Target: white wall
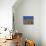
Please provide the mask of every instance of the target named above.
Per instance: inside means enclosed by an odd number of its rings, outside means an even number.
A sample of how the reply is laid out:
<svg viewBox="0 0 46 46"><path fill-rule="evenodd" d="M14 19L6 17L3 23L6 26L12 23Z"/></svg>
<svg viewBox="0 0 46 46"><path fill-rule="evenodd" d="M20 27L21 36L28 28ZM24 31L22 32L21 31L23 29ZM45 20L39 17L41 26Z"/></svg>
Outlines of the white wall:
<svg viewBox="0 0 46 46"><path fill-rule="evenodd" d="M13 4L17 1L15 0L0 0L0 27L6 27L10 29L12 28L12 8Z"/></svg>
<svg viewBox="0 0 46 46"><path fill-rule="evenodd" d="M16 5L18 4L14 5L14 9L12 9L16 11L14 11L15 21L15 27L18 31L23 33L25 38L28 37L26 38L31 39L35 41L36 45L37 46L42 46L40 45L41 43L41 25L40 21L41 13L41 0L23 0L23 2L16 7ZM23 16L34 16L34 24L32 25L24 25L23 22Z"/></svg>
<svg viewBox="0 0 46 46"><path fill-rule="evenodd" d="M42 46L46 46L46 0L42 0L41 3L42 4L41 7L41 36L42 40L41 38L42 42Z"/></svg>
<svg viewBox="0 0 46 46"><path fill-rule="evenodd" d="M32 39L33 38L37 42L37 46L39 46L39 43L43 45L40 45L40 46L46 46L46 0L42 0L40 1L40 0L28 0L28 1L27 0L23 3L22 1L21 5L15 5L13 6L14 8L13 7L14 15L15 15L15 28L20 31L19 32L23 32L24 33L24 36L28 37L27 37ZM23 16L28 16L28 15L31 16L31 15L34 16L34 25L25 25L23 24ZM29 3L28 1L30 1ZM31 35L29 36L29 35ZM27 1L27 2L26 1ZM15 11L14 10L15 10ZM28 35L27 35L28 34ZM41 42L41 43L40 42Z"/></svg>

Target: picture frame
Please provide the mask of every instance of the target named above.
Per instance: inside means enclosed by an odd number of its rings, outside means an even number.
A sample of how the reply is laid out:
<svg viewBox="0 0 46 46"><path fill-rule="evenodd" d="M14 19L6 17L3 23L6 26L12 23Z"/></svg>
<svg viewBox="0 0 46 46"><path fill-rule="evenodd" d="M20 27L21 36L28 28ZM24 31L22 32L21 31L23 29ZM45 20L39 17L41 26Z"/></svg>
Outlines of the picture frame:
<svg viewBox="0 0 46 46"><path fill-rule="evenodd" d="M27 25L31 25L34 24L34 16L23 16L23 24Z"/></svg>

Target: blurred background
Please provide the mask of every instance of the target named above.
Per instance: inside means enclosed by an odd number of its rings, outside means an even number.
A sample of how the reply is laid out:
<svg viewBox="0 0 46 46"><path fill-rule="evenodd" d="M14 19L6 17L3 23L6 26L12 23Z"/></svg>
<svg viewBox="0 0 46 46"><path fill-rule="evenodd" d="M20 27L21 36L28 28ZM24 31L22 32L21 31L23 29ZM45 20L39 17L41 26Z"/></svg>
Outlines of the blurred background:
<svg viewBox="0 0 46 46"><path fill-rule="evenodd" d="M32 39L36 42L37 46L46 46L46 0L28 0L26 1L26 0L25 1L24 0L23 1L21 0L18 1L19 2L22 1L21 5L18 6L16 6L16 0L0 0L0 27L7 27L7 28L12 29L13 28L13 21L12 20L13 20L13 12L15 17L15 22L16 24L15 24L16 25L15 27L19 32L23 32L24 35L26 35L24 36L25 38ZM29 16L34 16L34 25L25 25L23 24L23 16L28 16L29 15ZM24 3L23 2L24 2ZM17 7L17 8L16 8ZM25 36L26 36L26 37ZM42 44L42 45L41 45Z"/></svg>

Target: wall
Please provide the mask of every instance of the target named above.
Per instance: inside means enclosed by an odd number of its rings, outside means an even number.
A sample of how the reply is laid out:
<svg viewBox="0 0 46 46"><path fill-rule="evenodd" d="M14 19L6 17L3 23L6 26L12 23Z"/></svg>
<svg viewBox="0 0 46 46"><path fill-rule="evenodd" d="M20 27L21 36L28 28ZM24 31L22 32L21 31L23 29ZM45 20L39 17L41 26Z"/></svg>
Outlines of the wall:
<svg viewBox="0 0 46 46"><path fill-rule="evenodd" d="M41 13L41 0L23 0L18 6L17 4L15 5L13 7L14 16L15 22L14 21L15 25L15 29L19 30L18 31L18 32L22 32L25 38L31 39L35 41L36 45L37 46L41 46L41 25L40 21ZM34 24L32 25L24 25L23 22L23 16L34 16ZM17 8L16 6L17 5Z"/></svg>
<svg viewBox="0 0 46 46"><path fill-rule="evenodd" d="M3 27L3 28L5 27L9 29L10 31L12 28L12 14L13 16L12 11L12 7L16 1L17 0L0 0L0 28ZM1 28L0 31L1 32L3 31L3 32L3 33L0 34L1 37L0 38L6 38L4 37L10 35L10 33L7 29L6 33L5 30L4 32L3 30L5 29L2 30ZM8 36L7 38L9 38Z"/></svg>
<svg viewBox="0 0 46 46"><path fill-rule="evenodd" d="M17 1L15 0L0 0L0 27L6 27L10 29L12 29L12 8L13 4Z"/></svg>
<svg viewBox="0 0 46 46"><path fill-rule="evenodd" d="M46 46L46 0L42 0L41 3L41 34L42 46Z"/></svg>

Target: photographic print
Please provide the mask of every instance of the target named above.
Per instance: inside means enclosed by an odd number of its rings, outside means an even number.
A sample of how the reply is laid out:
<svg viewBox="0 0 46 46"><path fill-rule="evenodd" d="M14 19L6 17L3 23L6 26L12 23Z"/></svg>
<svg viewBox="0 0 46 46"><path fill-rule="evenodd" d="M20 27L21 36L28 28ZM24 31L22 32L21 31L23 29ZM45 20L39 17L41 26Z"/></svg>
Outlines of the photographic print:
<svg viewBox="0 0 46 46"><path fill-rule="evenodd" d="M32 16L23 16L23 24L31 24L29 25L34 24L34 17Z"/></svg>

